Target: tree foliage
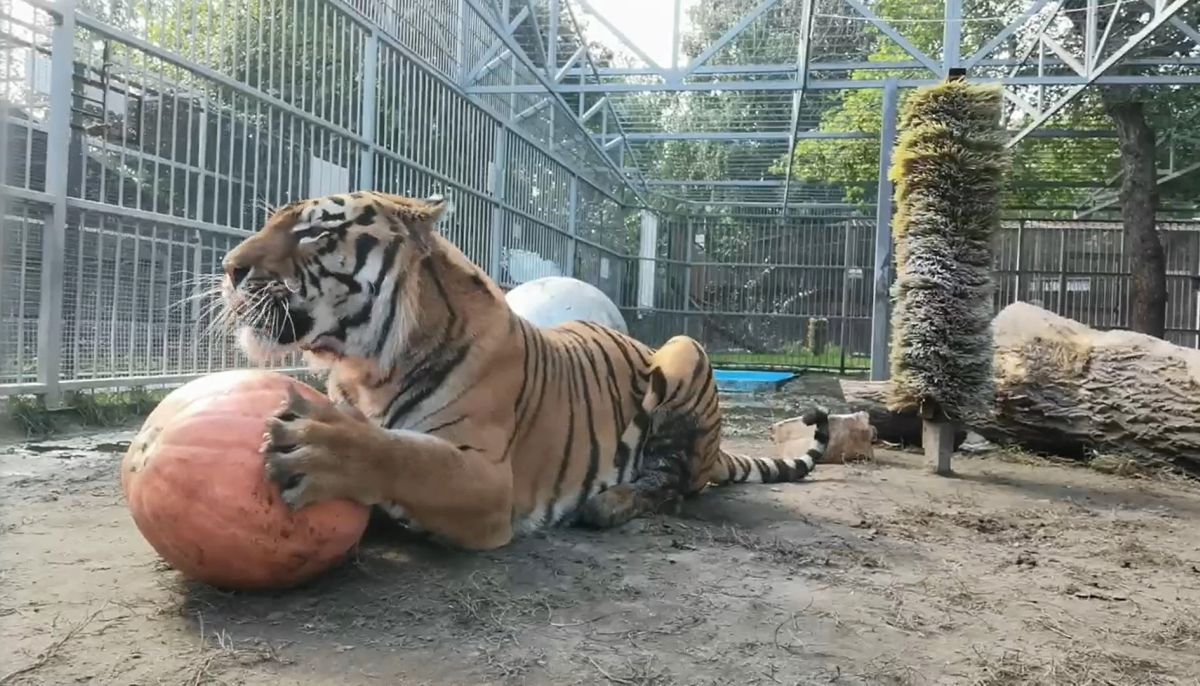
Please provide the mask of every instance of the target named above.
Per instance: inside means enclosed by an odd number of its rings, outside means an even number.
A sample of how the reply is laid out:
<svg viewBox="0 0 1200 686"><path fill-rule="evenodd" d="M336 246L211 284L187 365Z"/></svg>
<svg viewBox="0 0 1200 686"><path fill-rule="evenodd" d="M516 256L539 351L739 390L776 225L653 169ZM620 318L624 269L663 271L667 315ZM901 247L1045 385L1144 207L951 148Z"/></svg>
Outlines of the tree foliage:
<svg viewBox="0 0 1200 686"><path fill-rule="evenodd" d="M1101 184L1121 170L1115 138L1028 138L1016 149L1006 207L1063 207L1079 202L1082 186ZM1116 90L1147 103L1149 124L1163 139L1192 125L1178 113L1200 110L1200 92L1193 88L1159 87L1151 89L1088 89L1048 125L1058 129L1111 130L1112 124L1104 110L1104 101ZM858 140L803 140L794 149L793 175L797 180L845 183L850 199L866 199L876 181L879 150L877 139ZM893 20L913 45L937 60L942 47L943 4L908 0L882 0L873 6L880 16ZM836 104L821 115L819 130L831 132L864 132L877 136L881 129L882 93L875 89L842 91ZM1017 0L993 0L984 7L972 6L973 13L985 12L989 18L978 19L968 16L964 25L962 51L965 56L981 47L1028 4ZM1196 46L1180 34L1159 31L1138 54L1153 55L1169 65L1173 59L1196 51ZM888 62L912 59L895 41L873 30L863 30L859 40L868 45L869 61ZM849 73L849 79L928 78L928 71L862 70ZM1181 179L1163 189L1177 197L1195 196L1198 174L1189 180ZM1028 42L1030 32L1018 32L993 54L1015 54ZM1009 127L1018 128L1024 124L1024 115L1010 106L1007 113ZM1059 26L1059 39L1068 44L1079 40L1079 34ZM1067 6L1068 16L1079 16L1087 4L1079 0ZM1195 25L1198 7L1184 9L1184 19ZM1122 13L1116 21L1132 21L1140 13ZM785 159L773 166L773 172L784 173ZM1129 34L1118 25L1114 35ZM1181 68L1166 66L1159 73Z"/></svg>

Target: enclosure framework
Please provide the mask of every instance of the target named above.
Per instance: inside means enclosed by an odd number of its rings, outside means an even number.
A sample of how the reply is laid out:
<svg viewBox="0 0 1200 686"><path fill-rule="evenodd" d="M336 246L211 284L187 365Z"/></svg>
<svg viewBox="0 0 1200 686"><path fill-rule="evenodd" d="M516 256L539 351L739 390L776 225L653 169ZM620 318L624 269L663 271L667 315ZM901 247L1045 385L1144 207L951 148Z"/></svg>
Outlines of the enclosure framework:
<svg viewBox="0 0 1200 686"><path fill-rule="evenodd" d="M633 331L651 343L683 330L697 336L730 363L853 368L884 357L890 258L890 187L878 182L851 199L843 187L797 181L790 152L803 141L879 141L881 170L888 168L897 101L907 88L939 80L958 67L972 79L1004 82L1007 101L1026 118L1012 145L1043 138L1111 138L1111 131L1065 129L1056 118L1091 84L1194 84L1200 83L1200 58L1186 57L1168 72L1138 47L1165 29L1199 40L1200 32L1179 18L1184 1L1143 0L1135 31L1116 28L1114 4L1085 0L1069 11L1083 17L1081 41L1063 38L1064 3L1037 0L996 24L980 46L963 37L974 10L960 0L945 3L937 42L921 45L909 25L860 0L764 0L729 18L685 54L687 1L673 0L672 60L660 65L625 37L600 0L299 0L295 2L43 0L0 0L0 54L3 229L0 246L0 394L39 393L54 403L65 391L174 382L244 362L225 335L211 335L212 303L201 292L227 249L263 222L268 208L307 195L365 187L416 195L442 191L454 202L445 233L506 287L547 274L571 274L598 285L624 309ZM1085 223L1011 222L1002 233L999 305L1035 293L1090 322L1120 309L1123 266L1118 225L1090 219ZM1200 275L1200 231L1183 222L1172 229L1172 337L1188 344L1200 343L1192 275ZM645 96L712 107L719 97L754 105L755 125L677 127L645 116ZM882 130L829 131L819 121L840 96L864 89L880 89ZM728 161L720 178L662 175L655 162L667 144L717 150ZM589 50L587 40L598 29L609 32L633 57L632 66L614 67ZM818 320L838 346L800 359L791 347ZM1092 214L1113 204L1110 178L1082 189L1081 213ZM880 61L848 40L866 31L901 56ZM1164 180L1196 170L1193 160L1173 158ZM1082 298L1075 282L1086 276L1091 288Z"/></svg>

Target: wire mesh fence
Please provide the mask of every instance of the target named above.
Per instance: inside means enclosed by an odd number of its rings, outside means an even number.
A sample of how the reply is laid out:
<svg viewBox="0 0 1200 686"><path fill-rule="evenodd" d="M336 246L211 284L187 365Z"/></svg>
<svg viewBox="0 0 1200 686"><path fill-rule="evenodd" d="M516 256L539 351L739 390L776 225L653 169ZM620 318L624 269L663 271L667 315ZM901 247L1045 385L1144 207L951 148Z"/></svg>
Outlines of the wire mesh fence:
<svg viewBox="0 0 1200 686"><path fill-rule="evenodd" d="M247 363L225 332L215 325L215 302L208 289L224 254L245 235L263 224L272 207L305 197L366 187L410 195L444 194L453 206L441 230L506 287L547 274L586 273L617 300L625 274L625 185L585 132L565 125L567 113L556 105L535 116L519 116L531 104L516 98L470 98L456 84L456 77L485 68L502 39L485 7L456 0L391 2L186 0L133 3L0 0L0 47L3 225L0 235L0 393L54 393L67 389L173 381ZM486 68L488 78L536 85L536 76L514 59Z"/></svg>
<svg viewBox="0 0 1200 686"><path fill-rule="evenodd" d="M779 218L734 215L675 216L660 223L653 307L628 312L633 332L655 345L682 331L700 339L721 364L757 367L818 368L857 373L870 367L875 220L872 212L839 210L815 216ZM1083 220L1068 221L1006 220L994 238L995 311L1020 299L1099 329L1127 328L1129 320L1130 259L1120 222ZM1159 226L1167 258L1168 286L1167 341L1189 347L1200 347L1200 222L1163 222Z"/></svg>

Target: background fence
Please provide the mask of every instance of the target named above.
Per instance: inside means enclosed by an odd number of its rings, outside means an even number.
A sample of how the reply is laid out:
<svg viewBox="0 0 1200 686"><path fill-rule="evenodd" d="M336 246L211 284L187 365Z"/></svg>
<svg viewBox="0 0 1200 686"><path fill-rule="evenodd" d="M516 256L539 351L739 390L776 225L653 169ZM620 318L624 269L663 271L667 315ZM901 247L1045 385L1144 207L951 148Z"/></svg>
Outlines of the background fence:
<svg viewBox="0 0 1200 686"><path fill-rule="evenodd" d="M681 331L697 337L725 364L858 370L869 368L875 227L874 207L859 212L835 211L786 218L725 216L671 217L660 228L654 308L640 313L632 308L626 312L636 335L655 342ZM1005 221L995 238L995 310L1021 299L1095 327L1108 329L1128 327L1130 263L1121 223L1113 221ZM1200 222L1164 222L1159 225L1167 257L1168 281L1167 340L1187 347L1200 347Z"/></svg>
<svg viewBox="0 0 1200 686"><path fill-rule="evenodd" d="M104 2L97 0L0 0L0 147L6 154L0 173L0 395L173 382L245 362L227 336L213 331L213 301L202 292L226 251L263 222L271 206L314 195L363 187L416 195L442 192L454 203L443 231L506 287L550 274L571 274L597 285L623 308L634 333L653 345L680 331L701 339L723 363L856 369L868 366L874 255L874 207L796 207L786 216L693 211L658 215L655 238L639 253L638 202L611 158L573 122L551 92L467 96L457 84L467 73L478 83L543 84L542 77L515 60L497 61L501 27L493 15L461 0L379 2L333 0ZM1119 223L1026 221L1007 223L997 239L997 307L1023 298L1098 327L1122 327L1128 319L1128 262ZM1200 224L1163 224L1170 271L1169 336L1176 343L1200 346Z"/></svg>

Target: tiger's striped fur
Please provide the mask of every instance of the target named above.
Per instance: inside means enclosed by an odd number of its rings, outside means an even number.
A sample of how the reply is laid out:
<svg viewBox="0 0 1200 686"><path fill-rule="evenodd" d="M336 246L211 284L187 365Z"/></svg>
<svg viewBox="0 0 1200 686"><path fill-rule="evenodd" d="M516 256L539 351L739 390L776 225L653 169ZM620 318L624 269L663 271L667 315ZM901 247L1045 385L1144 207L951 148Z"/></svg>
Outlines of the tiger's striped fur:
<svg viewBox="0 0 1200 686"><path fill-rule="evenodd" d="M784 459L731 455L720 448L722 419L712 368L700 344L680 335L656 350L607 327L581 321L541 330L510 311L499 287L434 228L444 203L361 191L307 200L278 209L264 228L233 249L225 259L224 299L239 325L241 345L256 360L301 349L309 363L329 370L328 388L339 409L316 409L295 396L271 419L264 447L269 473L293 508L327 498L348 498L373 505L453 543L477 549L504 545L516 533L568 522L608 528L713 484L749 481L777 482L803 479L820 460L829 438L826 413L812 410L804 420L818 427L813 447L805 455Z"/></svg>

